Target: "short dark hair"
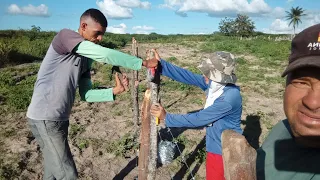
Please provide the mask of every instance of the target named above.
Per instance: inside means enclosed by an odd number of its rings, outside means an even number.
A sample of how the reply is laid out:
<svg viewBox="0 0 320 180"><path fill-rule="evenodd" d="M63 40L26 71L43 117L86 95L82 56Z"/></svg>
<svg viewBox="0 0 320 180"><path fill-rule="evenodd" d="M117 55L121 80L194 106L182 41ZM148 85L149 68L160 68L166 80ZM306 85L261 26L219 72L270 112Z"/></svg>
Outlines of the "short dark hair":
<svg viewBox="0 0 320 180"><path fill-rule="evenodd" d="M87 10L82 14L80 19L84 18L85 17L89 17L91 18L100 24L101 26L106 27L108 26L108 23L106 18L103 13L100 10L92 8Z"/></svg>

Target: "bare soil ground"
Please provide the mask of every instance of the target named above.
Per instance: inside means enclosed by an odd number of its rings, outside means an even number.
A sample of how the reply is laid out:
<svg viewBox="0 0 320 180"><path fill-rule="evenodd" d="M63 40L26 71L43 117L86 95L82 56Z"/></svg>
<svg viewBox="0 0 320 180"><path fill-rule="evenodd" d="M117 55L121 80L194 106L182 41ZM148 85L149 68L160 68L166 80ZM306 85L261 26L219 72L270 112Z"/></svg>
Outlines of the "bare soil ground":
<svg viewBox="0 0 320 180"><path fill-rule="evenodd" d="M134 131L132 119L132 104L129 92L118 97L115 102L97 103L87 103L76 100L70 120L69 142L79 173L80 179L104 180L113 179L134 179L138 174L137 161L137 138L132 137ZM0 124L1 137L0 142L0 151L1 155L0 162L5 168L1 169L4 179L34 179L41 179L43 171L42 162L42 156L37 143L29 130L24 112L11 114L1 117ZM279 121L285 118L282 108L281 95L267 96L260 92L256 92L252 84L241 82L241 76L239 82L243 97L243 104L242 127L251 145L257 149L270 129ZM189 179L191 170L197 179L205 179L205 160L204 143L205 129L172 129L174 135L178 141L181 149L190 169L183 166L181 156L168 166L160 167L157 172L157 179ZM185 113L201 109L204 102L204 95L199 88L186 89L184 85L176 84L163 77L164 81L161 93L162 102L168 112L177 113ZM185 68L196 67L202 55L199 50L199 44L195 43L190 46L175 44L139 44L140 55L144 56L145 49L157 48L162 59L171 59L172 62ZM280 84L273 84L272 93L282 93ZM104 76L97 70L94 79L102 81ZM255 61L257 57L251 56L238 55L249 61ZM143 83L141 83L140 104L143 96ZM131 50L131 46L127 45L122 51L127 52ZM172 140L168 134L163 131L163 137ZM141 79L145 78L145 72L140 73ZM281 74L268 74L272 76ZM263 68L258 66L253 68Z"/></svg>

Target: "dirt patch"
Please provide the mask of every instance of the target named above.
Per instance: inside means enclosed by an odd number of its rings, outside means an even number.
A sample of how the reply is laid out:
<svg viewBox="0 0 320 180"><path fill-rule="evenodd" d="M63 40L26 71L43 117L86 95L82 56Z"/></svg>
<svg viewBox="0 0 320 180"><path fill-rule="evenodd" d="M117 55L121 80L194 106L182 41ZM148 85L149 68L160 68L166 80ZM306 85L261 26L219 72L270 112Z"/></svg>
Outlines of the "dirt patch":
<svg viewBox="0 0 320 180"><path fill-rule="evenodd" d="M235 58L244 58L247 62L252 63L257 62L258 61L257 57L256 57L252 55L235 55Z"/></svg>
<svg viewBox="0 0 320 180"><path fill-rule="evenodd" d="M244 133L248 137L248 141L254 144L253 146L256 147L261 144L266 137L268 133L272 128L275 124L284 119L285 119L285 115L283 111L283 103L281 99L277 98L267 98L257 93L251 92L244 92L244 96L246 96L246 102L244 103L242 116Z"/></svg>

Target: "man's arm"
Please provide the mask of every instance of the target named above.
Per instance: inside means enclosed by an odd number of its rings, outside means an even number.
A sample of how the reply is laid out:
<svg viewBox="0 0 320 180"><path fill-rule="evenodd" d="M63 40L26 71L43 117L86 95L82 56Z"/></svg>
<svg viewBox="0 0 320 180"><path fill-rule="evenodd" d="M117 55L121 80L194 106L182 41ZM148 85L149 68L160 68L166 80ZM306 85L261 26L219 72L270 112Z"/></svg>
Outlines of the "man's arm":
<svg viewBox="0 0 320 180"><path fill-rule="evenodd" d="M208 84L205 82L205 78L201 75L195 74L187 70L174 65L162 59L161 58L162 74L162 75L166 76L174 80L187 84L194 85L199 87L203 90L205 90L208 88Z"/></svg>
<svg viewBox="0 0 320 180"><path fill-rule="evenodd" d="M113 88L105 89L92 89L92 82L90 77L90 73L89 71L82 75L82 76L79 81L79 93L82 101L93 102L97 102L114 101L115 96L114 96L113 92Z"/></svg>
<svg viewBox="0 0 320 180"><path fill-rule="evenodd" d="M143 60L134 56L129 55L116 50L110 49L93 43L89 41L82 41L82 42L78 44L79 45L75 47L74 52L78 53L78 54L96 61L109 64L116 66L120 66L126 68L134 70L140 70L143 64Z"/></svg>
<svg viewBox="0 0 320 180"><path fill-rule="evenodd" d="M218 98L215 103L207 108L195 113L183 114L173 114L167 113L165 117L165 122L166 126L171 127L199 127L203 126L208 125L216 121L225 116L232 110L232 105L227 102Z"/></svg>
<svg viewBox="0 0 320 180"><path fill-rule="evenodd" d="M67 54L72 52L77 53L83 56L87 57L96 61L106 63L117 66L120 66L134 70L140 70L142 65L148 68L152 68L157 66L158 62L155 58L147 61L118 51L107 48L101 46L85 40L80 34L74 31L67 29L62 29L52 41L52 45L55 51L59 54Z"/></svg>

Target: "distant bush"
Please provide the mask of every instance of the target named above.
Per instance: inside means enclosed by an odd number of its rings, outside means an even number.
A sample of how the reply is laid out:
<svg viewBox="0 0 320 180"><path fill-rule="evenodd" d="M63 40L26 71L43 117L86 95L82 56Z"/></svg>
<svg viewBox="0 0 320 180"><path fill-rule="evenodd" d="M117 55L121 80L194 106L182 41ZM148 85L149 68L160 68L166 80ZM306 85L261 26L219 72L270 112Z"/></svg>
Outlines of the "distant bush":
<svg viewBox="0 0 320 180"><path fill-rule="evenodd" d="M7 41L7 42L2 40L1 42L0 40L0 67L2 67L9 62L9 55L13 48L13 44L12 44Z"/></svg>
<svg viewBox="0 0 320 180"><path fill-rule="evenodd" d="M234 19L229 18L227 17L221 20L219 24L219 29L222 34L229 36L240 36L245 37L252 36L254 33L255 26L253 21L249 18L249 16L242 14L238 14L236 18Z"/></svg>

